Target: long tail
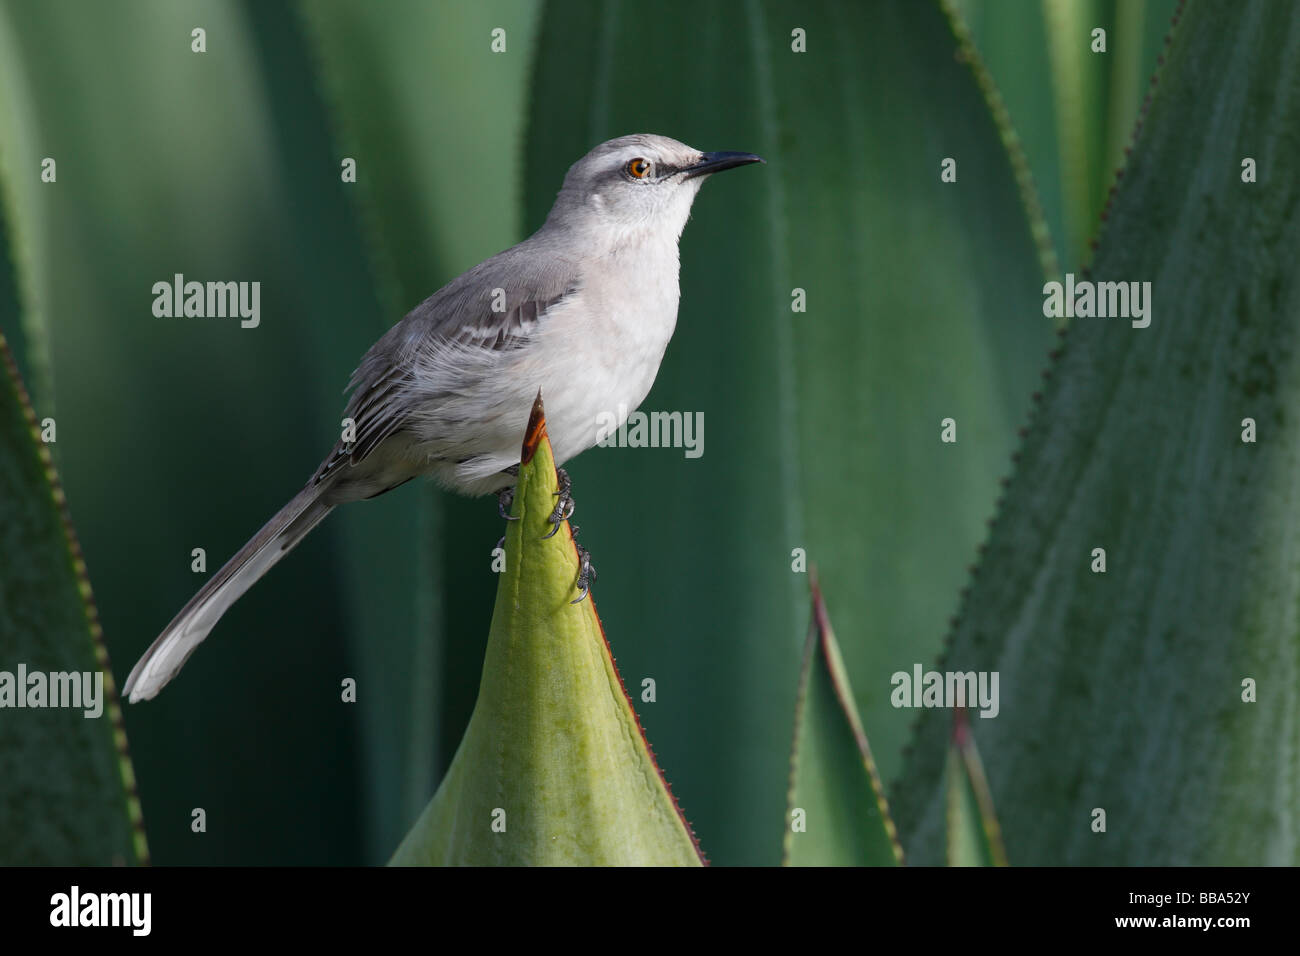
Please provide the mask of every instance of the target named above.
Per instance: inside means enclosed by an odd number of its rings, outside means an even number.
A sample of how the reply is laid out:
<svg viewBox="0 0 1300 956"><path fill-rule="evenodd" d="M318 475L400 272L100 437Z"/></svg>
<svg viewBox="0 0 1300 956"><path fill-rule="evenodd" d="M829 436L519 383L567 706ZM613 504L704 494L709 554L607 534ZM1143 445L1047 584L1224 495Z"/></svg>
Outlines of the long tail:
<svg viewBox="0 0 1300 956"><path fill-rule="evenodd" d="M130 673L123 690L131 702L151 699L174 677L227 610L260 578L333 510L333 505L320 500L330 481L305 487L198 591L142 656Z"/></svg>

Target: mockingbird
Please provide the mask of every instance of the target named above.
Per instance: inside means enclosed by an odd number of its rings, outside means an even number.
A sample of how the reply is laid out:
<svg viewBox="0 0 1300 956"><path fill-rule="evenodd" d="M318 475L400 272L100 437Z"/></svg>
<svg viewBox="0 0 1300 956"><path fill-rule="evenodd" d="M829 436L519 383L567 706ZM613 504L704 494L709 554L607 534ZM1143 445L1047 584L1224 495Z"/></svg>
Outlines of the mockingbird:
<svg viewBox="0 0 1300 956"><path fill-rule="evenodd" d="M764 160L748 152L702 152L664 136L637 134L603 142L571 167L544 225L528 239L467 271L421 303L371 347L353 374L344 419L354 422L302 490L196 593L134 666L123 689L132 702L152 698L171 680L229 607L339 504L377 496L421 474L465 495L500 494L504 503L515 482L523 435L534 397L542 391L557 466L597 443L600 423L637 408L650 390L676 323L679 298L678 242L701 184L712 173ZM571 513L567 476L562 477L563 498L552 518L558 523Z"/></svg>

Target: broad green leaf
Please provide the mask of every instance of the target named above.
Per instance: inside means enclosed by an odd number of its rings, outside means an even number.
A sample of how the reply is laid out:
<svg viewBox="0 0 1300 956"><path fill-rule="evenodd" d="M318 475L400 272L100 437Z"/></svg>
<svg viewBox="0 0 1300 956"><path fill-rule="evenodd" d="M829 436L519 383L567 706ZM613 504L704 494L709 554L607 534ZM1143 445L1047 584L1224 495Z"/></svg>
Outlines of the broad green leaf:
<svg viewBox="0 0 1300 956"><path fill-rule="evenodd" d="M1060 158L1066 219L1070 224L1065 243L1065 262L1086 263L1086 247L1102 204L1103 175L1100 169L1100 158L1105 149L1105 113L1096 107L1104 100L1101 70L1089 67L1095 63L1107 63L1090 51L1090 32L1096 24L1099 4L1090 0L1042 0L1055 109L1057 154Z"/></svg>
<svg viewBox="0 0 1300 956"><path fill-rule="evenodd" d="M567 521L553 537L548 519L555 505L556 475L540 395L528 427L512 516L505 536L505 557L476 706L464 738L436 795L392 858L395 865L475 864L700 865L704 859L658 768L625 691L591 597L574 604L578 557Z"/></svg>
<svg viewBox="0 0 1300 956"><path fill-rule="evenodd" d="M1079 267L1089 259L1088 244L1095 236L1107 192L1114 183L1145 98L1179 0L1044 0L1018 3L1001 0L955 0L952 4L970 29L976 47L1006 106L1037 186L1059 261L1068 269ZM1095 29L1105 30L1106 52L1093 52Z"/></svg>
<svg viewBox="0 0 1300 956"><path fill-rule="evenodd" d="M382 326L364 255L326 138L322 110L308 84L311 66L287 5L139 0L102 4L63 0L36 3L0 1L12 42L23 56L3 71L22 70L24 102L38 135L3 141L5 168L36 176L46 155L57 160L57 183L40 184L40 205L14 204L13 236L48 332L57 414L57 457L91 575L112 659L120 677L205 579L192 569L194 548L203 548L210 574L298 489L336 439L346 377ZM236 605L159 700L124 708L137 774L148 805L152 854L157 863L356 863L361 852L355 711L340 701L340 682L359 668L343 639L349 609L337 580L336 522L328 522ZM242 329L237 318L157 318L152 286L179 273L194 281L260 281L260 325ZM208 810L209 838L196 837L190 826L194 807ZM206 53L193 52L191 30L206 29ZM376 548L370 557L377 565L392 552Z"/></svg>
<svg viewBox="0 0 1300 956"><path fill-rule="evenodd" d="M965 710L961 709L956 712L945 772L947 861L949 866L1006 866L1007 860L990 792Z"/></svg>
<svg viewBox="0 0 1300 956"><path fill-rule="evenodd" d="M0 722L0 865L103 865L148 862L148 851L121 710L86 572L54 466L6 340L0 335L0 544ZM56 683L75 696L53 707ZM7 312L17 303L8 298L0 306ZM0 268L7 272L10 262L3 258Z"/></svg>
<svg viewBox="0 0 1300 956"><path fill-rule="evenodd" d="M1041 313L1042 272L1021 194L995 123L947 19L936 4L912 1L706 3L667 0L646 17L619 3L558 3L546 7L539 38L525 177L528 228L539 226L569 165L603 139L640 130L670 135L699 148L753 150L769 162L717 176L703 187L681 241L681 305L675 335L644 409L704 416L702 455L675 448L597 448L566 466L575 479L584 540L604 572L598 592L627 673L657 678L660 701L645 715L649 734L676 757L674 781L715 861L733 864L778 863L773 821L782 817L793 696L807 596L796 549L822 569L824 588L834 596L843 657L884 780L896 774L911 716L889 706L889 674L934 657L990 513L1051 341L1052 325ZM957 160L957 183L939 180L944 158ZM956 419L957 442L941 442L941 422ZM807 53L792 51L794 29L805 30ZM806 295L806 312L791 311L798 289Z"/></svg>
<svg viewBox="0 0 1300 956"><path fill-rule="evenodd" d="M855 707L853 696L821 592L814 577L812 584L813 610L806 643L796 712L794 742L791 755L791 780L784 846L785 865L900 865L904 859L867 737Z"/></svg>
<svg viewBox="0 0 1300 956"><path fill-rule="evenodd" d="M529 53L540 6L527 0L480 0L472 4L398 0L373 5L345 0L309 0L298 5L331 121L334 179L344 156L356 161L356 183L341 187L360 214L359 226L381 290L384 309L369 331L374 338L428 295L462 271L521 239L519 186ZM363 694L357 697L363 743L366 851L371 859L384 860L418 816L442 774L473 706L473 691L482 660L482 639L448 641L447 635L480 634L494 584L489 553L498 533L493 504L459 501L413 482L411 488L339 514L347 595L353 608L349 637ZM338 386L361 355L331 356ZM504 52L492 52L494 29L503 30Z"/></svg>
<svg viewBox="0 0 1300 956"><path fill-rule="evenodd" d="M1062 241L1066 233L1062 200L1064 189L1060 169L1050 55L1041 4L1029 0L1013 5L985 0L962 0L949 3L957 32L966 35L978 58L973 69L984 71L1007 112L1007 122L1028 167L1041 208L1050 254L1042 265L1049 277L1056 277L1064 251Z"/></svg>
<svg viewBox="0 0 1300 956"><path fill-rule="evenodd" d="M1152 282L1150 327L1134 329L1127 319L1074 318L942 666L1000 673L1000 714L980 722L980 745L1010 858L1018 864L1195 865L1294 864L1300 861L1298 769L1300 685L1300 577L1295 559L1300 537L1294 485L1300 466L1300 258L1300 175L1294 132L1300 128L1300 18L1289 4L1189 5L1181 20L1095 257L1094 280ZM891 801L911 859L935 863L943 858L945 716L927 711L920 719L912 759ZM1244 158L1258 163L1258 182L1242 182ZM1242 441L1250 419L1257 440Z"/></svg>
<svg viewBox="0 0 1300 956"><path fill-rule="evenodd" d="M24 52L10 24L6 7L0 3L0 213L12 232L21 224L23 236L11 236L9 251L14 261L18 308L0 314L0 333L6 336L27 382L36 409L42 418L54 414L53 403L48 322L45 307L58 272L45 252L47 240L44 205L50 193L41 191L50 184L41 182L43 161L49 157L38 148L40 133L29 81L30 67L24 63Z"/></svg>

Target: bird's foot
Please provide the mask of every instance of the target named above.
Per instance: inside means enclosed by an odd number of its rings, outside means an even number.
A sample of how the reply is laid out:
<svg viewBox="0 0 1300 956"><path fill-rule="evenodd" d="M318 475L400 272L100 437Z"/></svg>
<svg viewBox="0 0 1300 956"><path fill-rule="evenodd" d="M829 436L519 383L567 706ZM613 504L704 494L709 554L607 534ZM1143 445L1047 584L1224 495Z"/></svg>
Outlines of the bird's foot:
<svg viewBox="0 0 1300 956"><path fill-rule="evenodd" d="M575 526L571 529L580 564L576 585L579 595L569 603L574 604L580 603L590 594L590 588L597 578L597 572L591 560L589 551L577 543L576 538L579 528Z"/></svg>
<svg viewBox="0 0 1300 956"><path fill-rule="evenodd" d="M515 491L515 487L511 486L497 492L498 502L498 512L500 517L508 521L520 520L519 518L510 514L513 503Z"/></svg>
<svg viewBox="0 0 1300 956"><path fill-rule="evenodd" d="M498 502L498 514L507 521L520 520L510 514L513 503L515 491L515 485L510 485L497 492ZM512 465L504 469L502 473L518 478L519 465Z"/></svg>
<svg viewBox="0 0 1300 956"><path fill-rule="evenodd" d="M575 504L572 494L572 482L567 472L562 468L557 468L558 489L555 494L557 501L555 508L547 520L553 525L552 529L543 537L548 538L553 536L558 530L561 524L571 517L575 509Z"/></svg>

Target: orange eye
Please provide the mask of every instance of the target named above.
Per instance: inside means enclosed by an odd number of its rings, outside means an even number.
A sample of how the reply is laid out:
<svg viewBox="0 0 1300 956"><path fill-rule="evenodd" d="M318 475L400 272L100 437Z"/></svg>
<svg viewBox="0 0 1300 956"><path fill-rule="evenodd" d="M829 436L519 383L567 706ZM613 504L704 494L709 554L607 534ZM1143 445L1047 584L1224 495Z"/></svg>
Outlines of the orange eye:
<svg viewBox="0 0 1300 956"><path fill-rule="evenodd" d="M628 163L626 167L628 174L637 179L643 179L649 174L651 167L651 163L643 158L635 158Z"/></svg>

